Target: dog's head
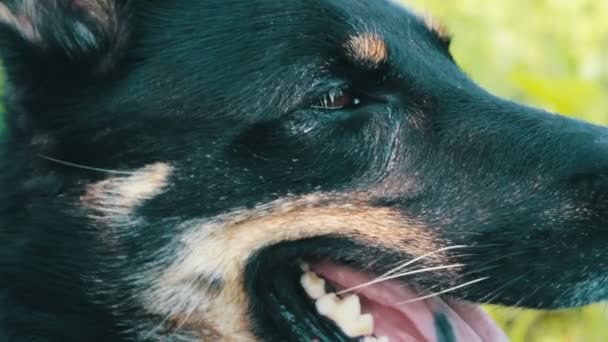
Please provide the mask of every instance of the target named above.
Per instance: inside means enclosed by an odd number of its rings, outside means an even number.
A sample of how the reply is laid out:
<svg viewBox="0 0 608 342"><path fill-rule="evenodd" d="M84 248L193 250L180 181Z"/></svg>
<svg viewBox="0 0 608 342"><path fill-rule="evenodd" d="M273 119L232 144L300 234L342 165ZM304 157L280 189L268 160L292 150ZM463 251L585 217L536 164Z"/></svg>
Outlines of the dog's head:
<svg viewBox="0 0 608 342"><path fill-rule="evenodd" d="M250 340L334 341L373 335L387 336L392 340L500 340L501 334L471 302L553 308L583 305L608 298L608 274L605 267L608 217L608 130L499 99L479 88L458 67L449 54L449 37L444 30L393 2L339 0L289 1L266 0L142 1L13 0L0 2L3 57L8 77L7 126L2 155L2 243L3 299L8 336L54 337L60 340Z"/></svg>

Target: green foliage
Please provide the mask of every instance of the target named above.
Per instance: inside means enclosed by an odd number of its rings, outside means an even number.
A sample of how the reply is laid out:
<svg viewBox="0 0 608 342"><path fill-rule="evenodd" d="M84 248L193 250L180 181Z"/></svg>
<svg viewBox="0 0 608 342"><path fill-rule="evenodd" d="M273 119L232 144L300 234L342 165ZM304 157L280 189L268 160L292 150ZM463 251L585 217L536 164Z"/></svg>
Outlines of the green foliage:
<svg viewBox="0 0 608 342"><path fill-rule="evenodd" d="M429 12L447 26L454 36L452 52L461 67L483 86L502 96L580 118L604 124L608 123L608 19L608 1L599 0L404 0L420 10ZM514 342L593 342L608 341L608 308L602 305L584 309L554 312L541 312L490 307L489 311L504 327Z"/></svg>
<svg viewBox="0 0 608 342"><path fill-rule="evenodd" d="M608 1L600 0L460 0L456 1L436 0L404 0L416 8L428 12L445 23L454 36L452 52L460 65L480 84L500 95L562 113L601 123L608 122L608 22Z"/></svg>
<svg viewBox="0 0 608 342"><path fill-rule="evenodd" d="M510 336L513 342L603 342L608 341L608 330L607 325L608 319L607 308L603 305L597 305L592 307L582 309L546 312L540 312L529 310L508 309L489 307L488 310L497 321L503 326Z"/></svg>

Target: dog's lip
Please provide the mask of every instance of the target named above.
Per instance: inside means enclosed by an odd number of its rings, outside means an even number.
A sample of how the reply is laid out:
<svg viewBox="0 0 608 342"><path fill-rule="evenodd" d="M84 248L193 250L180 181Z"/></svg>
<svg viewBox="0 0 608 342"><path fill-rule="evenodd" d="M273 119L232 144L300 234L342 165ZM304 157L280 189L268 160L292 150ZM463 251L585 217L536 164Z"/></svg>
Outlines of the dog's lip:
<svg viewBox="0 0 608 342"><path fill-rule="evenodd" d="M441 315L449 321L456 341L479 342L489 341L498 342L509 341L507 336L480 306L462 301L435 297L419 301L412 301L421 296L414 288L397 281L391 280L360 288L353 291L361 298L364 313L371 313L374 317L375 330L374 336L387 336L390 341L404 341L431 342L438 341L436 322L437 315ZM332 262L322 262L311 265L311 270L315 273L328 281L339 290L353 288L373 280L374 276L359 270Z"/></svg>

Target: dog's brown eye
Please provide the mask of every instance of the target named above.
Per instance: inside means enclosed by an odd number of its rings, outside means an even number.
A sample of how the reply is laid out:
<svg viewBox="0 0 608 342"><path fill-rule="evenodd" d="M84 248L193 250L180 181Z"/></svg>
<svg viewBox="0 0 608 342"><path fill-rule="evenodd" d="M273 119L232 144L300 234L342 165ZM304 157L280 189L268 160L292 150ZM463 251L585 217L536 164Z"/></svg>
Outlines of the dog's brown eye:
<svg viewBox="0 0 608 342"><path fill-rule="evenodd" d="M329 92L319 99L318 103L314 104L311 108L317 109L330 110L334 110L352 107L358 106L362 102L359 98L349 93L342 90L338 90Z"/></svg>

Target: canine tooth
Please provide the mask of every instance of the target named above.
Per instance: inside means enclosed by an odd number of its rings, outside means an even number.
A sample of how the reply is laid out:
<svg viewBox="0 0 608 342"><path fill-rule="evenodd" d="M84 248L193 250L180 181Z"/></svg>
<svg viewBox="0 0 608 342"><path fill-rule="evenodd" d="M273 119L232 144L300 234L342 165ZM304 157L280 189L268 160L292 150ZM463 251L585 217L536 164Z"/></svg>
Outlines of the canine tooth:
<svg viewBox="0 0 608 342"><path fill-rule="evenodd" d="M377 338L377 342L390 342L388 337L384 336L382 337Z"/></svg>
<svg viewBox="0 0 608 342"><path fill-rule="evenodd" d="M305 291L309 297L316 300L322 297L326 294L325 287L325 279L318 277L315 273L311 272L305 272L301 277L300 282Z"/></svg>
<svg viewBox="0 0 608 342"><path fill-rule="evenodd" d="M358 297L354 295L344 299L340 299L335 293L330 293L318 299L315 304L318 312L332 320L341 328L344 333L350 337L358 337L373 334L374 326L374 320L371 314L360 315L360 302Z"/></svg>

